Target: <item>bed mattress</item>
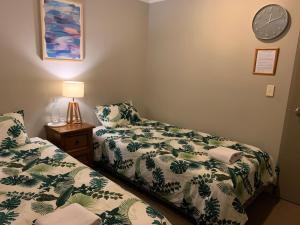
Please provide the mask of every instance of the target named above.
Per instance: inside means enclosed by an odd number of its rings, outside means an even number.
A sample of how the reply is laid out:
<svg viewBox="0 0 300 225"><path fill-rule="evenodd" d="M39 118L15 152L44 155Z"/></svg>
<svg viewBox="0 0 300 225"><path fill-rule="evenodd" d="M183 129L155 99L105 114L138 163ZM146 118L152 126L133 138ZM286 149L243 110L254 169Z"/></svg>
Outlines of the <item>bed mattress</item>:
<svg viewBox="0 0 300 225"><path fill-rule="evenodd" d="M158 211L145 203L135 196L95 171L84 165L49 142L35 137L31 143L15 149L8 150L0 149L0 224L7 225L32 225L37 218L53 211L58 208L77 203L83 206L100 217L103 225L121 225L125 224L138 225L170 225L166 218Z"/></svg>
<svg viewBox="0 0 300 225"><path fill-rule="evenodd" d="M106 164L114 168L116 172L129 179L138 186L145 188L160 198L170 203L195 219L198 224L245 224L248 219L243 205L259 190L264 186L275 183L276 179L275 169L272 159L269 154L256 147L229 140L225 138L181 128L168 124L150 120L143 120L140 124L117 128L107 128L100 126L94 129L94 139L95 159L101 165ZM231 165L208 158L208 150L221 146L237 150L243 153L242 159Z"/></svg>

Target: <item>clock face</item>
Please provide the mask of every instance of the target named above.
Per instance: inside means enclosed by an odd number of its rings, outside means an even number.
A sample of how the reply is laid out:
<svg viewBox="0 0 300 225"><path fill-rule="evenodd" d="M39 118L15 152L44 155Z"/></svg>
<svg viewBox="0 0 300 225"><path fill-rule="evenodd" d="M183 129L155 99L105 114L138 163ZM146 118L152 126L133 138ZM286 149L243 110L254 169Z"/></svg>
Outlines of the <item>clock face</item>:
<svg viewBox="0 0 300 225"><path fill-rule="evenodd" d="M268 5L259 10L257 14L255 15L252 26L257 38L264 40L271 40L276 38L283 34L284 32L287 28L289 24L289 15L286 9L285 9L278 5L272 4L273 5Z"/></svg>

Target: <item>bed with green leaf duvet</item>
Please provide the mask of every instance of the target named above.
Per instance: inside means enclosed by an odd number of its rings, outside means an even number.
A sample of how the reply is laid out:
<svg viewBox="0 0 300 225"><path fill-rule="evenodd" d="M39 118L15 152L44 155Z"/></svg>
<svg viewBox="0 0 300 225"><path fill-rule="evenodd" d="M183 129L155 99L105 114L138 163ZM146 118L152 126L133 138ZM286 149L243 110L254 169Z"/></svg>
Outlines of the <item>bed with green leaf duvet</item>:
<svg viewBox="0 0 300 225"><path fill-rule="evenodd" d="M156 196L176 207L195 220L196 224L223 224L244 225L248 219L245 210L245 204L263 187L276 184L276 174L272 159L269 154L255 147L208 134L186 129L182 129L172 125L150 120L144 119L136 124L117 128L107 128L100 126L94 129L94 140L95 160L99 162L98 165L106 165L139 187L147 190ZM226 164L209 158L207 151L220 146L231 148L242 152L242 159L231 165Z"/></svg>
<svg viewBox="0 0 300 225"><path fill-rule="evenodd" d="M74 203L78 203L97 215L101 218L103 225L171 225L168 221L160 212L148 205L132 194L129 193L113 182L92 170L47 141L40 139L33 139L30 144L8 150L6 149L0 149L0 225L34 225L37 218L54 211L58 208L64 207Z"/></svg>

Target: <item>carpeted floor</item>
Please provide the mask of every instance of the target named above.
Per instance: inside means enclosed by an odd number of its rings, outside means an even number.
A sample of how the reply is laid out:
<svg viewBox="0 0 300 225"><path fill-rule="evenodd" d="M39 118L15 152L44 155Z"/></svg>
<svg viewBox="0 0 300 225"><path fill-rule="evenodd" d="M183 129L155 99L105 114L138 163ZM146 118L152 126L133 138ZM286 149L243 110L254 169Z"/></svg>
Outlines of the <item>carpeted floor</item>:
<svg viewBox="0 0 300 225"><path fill-rule="evenodd" d="M267 194L263 194L247 209L247 213L249 218L247 225L300 225L300 206L281 199L275 199Z"/></svg>
<svg viewBox="0 0 300 225"><path fill-rule="evenodd" d="M262 194L247 210L247 212L249 219L248 223L245 225L300 225L300 206L283 200L275 199L267 194ZM102 174L117 183L125 189L130 192L134 194L143 200L159 210L166 216L173 225L193 225L193 223L182 215L173 209L158 201L148 194L138 190L131 185L124 181L119 179L104 171L101 171Z"/></svg>

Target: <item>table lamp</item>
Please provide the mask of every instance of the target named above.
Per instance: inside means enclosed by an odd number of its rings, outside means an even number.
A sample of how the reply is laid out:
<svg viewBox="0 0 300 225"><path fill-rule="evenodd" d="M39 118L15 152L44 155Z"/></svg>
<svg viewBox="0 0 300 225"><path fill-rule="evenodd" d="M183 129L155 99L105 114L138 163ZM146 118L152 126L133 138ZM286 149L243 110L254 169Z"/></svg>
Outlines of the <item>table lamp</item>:
<svg viewBox="0 0 300 225"><path fill-rule="evenodd" d="M66 120L68 124L81 124L82 122L81 114L80 112L79 105L76 101L75 103L75 98L83 98L84 96L84 83L82 82L68 81L64 81L63 84L63 96L66 97L71 98L74 100L71 102L69 102L67 114L67 120Z"/></svg>

